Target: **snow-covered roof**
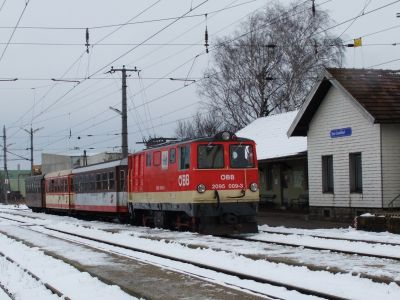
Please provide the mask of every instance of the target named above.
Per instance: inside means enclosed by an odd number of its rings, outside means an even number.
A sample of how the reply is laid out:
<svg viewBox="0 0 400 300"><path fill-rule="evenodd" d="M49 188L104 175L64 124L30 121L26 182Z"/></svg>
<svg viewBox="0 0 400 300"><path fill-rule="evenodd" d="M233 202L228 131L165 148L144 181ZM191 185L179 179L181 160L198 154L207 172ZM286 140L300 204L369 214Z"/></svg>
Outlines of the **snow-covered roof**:
<svg viewBox="0 0 400 300"><path fill-rule="evenodd" d="M262 160L283 157L295 155L307 151L307 137L287 137L287 132L298 112L299 111L293 111L291 112L283 113L257 119L236 133L237 137L243 137L251 139L255 141L257 145L257 156L258 160Z"/></svg>

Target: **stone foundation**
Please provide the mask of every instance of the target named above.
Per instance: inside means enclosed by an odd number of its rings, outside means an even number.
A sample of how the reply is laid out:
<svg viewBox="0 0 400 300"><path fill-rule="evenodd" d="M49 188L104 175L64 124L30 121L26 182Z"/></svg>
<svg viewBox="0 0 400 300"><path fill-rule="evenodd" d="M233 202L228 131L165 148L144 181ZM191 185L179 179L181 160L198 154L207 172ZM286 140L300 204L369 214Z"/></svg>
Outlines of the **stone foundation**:
<svg viewBox="0 0 400 300"><path fill-rule="evenodd" d="M356 216L366 213L371 213L371 214L384 212L382 208L361 208L339 207L325 207L309 206L309 218L316 220L326 220L344 222L352 222Z"/></svg>

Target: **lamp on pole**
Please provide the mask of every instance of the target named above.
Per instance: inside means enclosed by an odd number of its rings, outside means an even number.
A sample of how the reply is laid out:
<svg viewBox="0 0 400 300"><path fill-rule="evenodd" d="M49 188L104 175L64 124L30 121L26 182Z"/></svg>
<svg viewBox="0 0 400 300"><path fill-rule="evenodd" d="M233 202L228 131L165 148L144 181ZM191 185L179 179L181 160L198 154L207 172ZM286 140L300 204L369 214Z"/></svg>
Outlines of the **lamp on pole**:
<svg viewBox="0 0 400 300"><path fill-rule="evenodd" d="M41 128L33 129L31 126L30 130L24 129L23 130L27 132L30 136L30 149L29 147L31 154L30 160L31 164L31 175L33 175L34 171L33 162L34 164L33 153L33 137L34 133L35 133L44 128L45 127L39 127Z"/></svg>

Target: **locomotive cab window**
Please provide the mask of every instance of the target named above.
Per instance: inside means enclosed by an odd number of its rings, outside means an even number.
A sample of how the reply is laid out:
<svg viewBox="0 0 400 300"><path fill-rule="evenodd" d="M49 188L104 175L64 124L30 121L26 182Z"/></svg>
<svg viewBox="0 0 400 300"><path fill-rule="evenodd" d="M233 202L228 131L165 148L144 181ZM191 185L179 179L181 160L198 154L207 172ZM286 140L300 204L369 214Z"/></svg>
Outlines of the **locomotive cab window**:
<svg viewBox="0 0 400 300"><path fill-rule="evenodd" d="M151 153L147 153L146 156L146 164L147 168L149 166L151 166Z"/></svg>
<svg viewBox="0 0 400 300"><path fill-rule="evenodd" d="M250 168L254 167L254 163L253 148L251 145L231 145L230 148L230 164L232 168Z"/></svg>
<svg viewBox="0 0 400 300"><path fill-rule="evenodd" d="M186 146L180 146L179 149L179 169L182 170L189 169L190 165L190 146L188 145L184 145Z"/></svg>
<svg viewBox="0 0 400 300"><path fill-rule="evenodd" d="M169 155L169 163L171 164L175 163L176 159L176 150L177 149L173 148L171 150L170 148Z"/></svg>
<svg viewBox="0 0 400 300"><path fill-rule="evenodd" d="M198 168L201 169L214 169L223 168L224 166L224 150L223 145L217 145L213 144L215 145L199 145L198 148Z"/></svg>

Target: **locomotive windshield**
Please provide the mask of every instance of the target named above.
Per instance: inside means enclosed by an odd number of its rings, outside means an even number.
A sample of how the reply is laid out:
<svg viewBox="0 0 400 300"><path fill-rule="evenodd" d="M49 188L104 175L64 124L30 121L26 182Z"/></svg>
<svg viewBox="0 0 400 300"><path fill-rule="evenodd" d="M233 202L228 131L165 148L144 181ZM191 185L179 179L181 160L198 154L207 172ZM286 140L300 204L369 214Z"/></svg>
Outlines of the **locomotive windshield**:
<svg viewBox="0 0 400 300"><path fill-rule="evenodd" d="M198 168L201 169L214 169L223 168L224 166L224 154L223 145L217 145L213 144L215 145L199 145L198 148Z"/></svg>
<svg viewBox="0 0 400 300"><path fill-rule="evenodd" d="M249 168L254 167L254 163L253 150L251 145L231 145L230 148L230 162L231 168Z"/></svg>

